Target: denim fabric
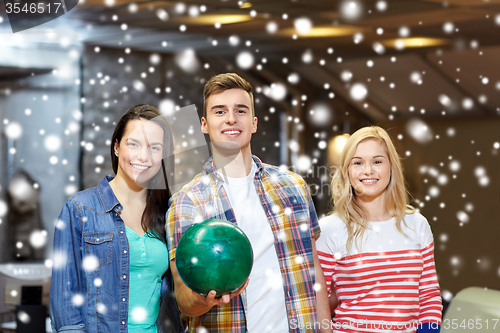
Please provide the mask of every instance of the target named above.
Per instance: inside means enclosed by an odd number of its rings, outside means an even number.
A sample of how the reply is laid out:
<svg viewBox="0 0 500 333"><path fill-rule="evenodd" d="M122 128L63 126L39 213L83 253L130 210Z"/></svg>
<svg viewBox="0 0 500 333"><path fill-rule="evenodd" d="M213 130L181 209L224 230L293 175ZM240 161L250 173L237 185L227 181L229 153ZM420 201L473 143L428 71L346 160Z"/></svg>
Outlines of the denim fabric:
<svg viewBox="0 0 500 333"><path fill-rule="evenodd" d="M57 221L54 237L54 254L49 308L53 332L104 332L123 333L127 332L130 263L128 239L126 235L124 223L119 214L123 208L115 196L109 184L113 177L106 176L97 187L79 192L67 200ZM175 304L169 306L169 316L179 314ZM168 284L164 277L162 284L162 296L168 291ZM165 312L165 305L161 308Z"/></svg>

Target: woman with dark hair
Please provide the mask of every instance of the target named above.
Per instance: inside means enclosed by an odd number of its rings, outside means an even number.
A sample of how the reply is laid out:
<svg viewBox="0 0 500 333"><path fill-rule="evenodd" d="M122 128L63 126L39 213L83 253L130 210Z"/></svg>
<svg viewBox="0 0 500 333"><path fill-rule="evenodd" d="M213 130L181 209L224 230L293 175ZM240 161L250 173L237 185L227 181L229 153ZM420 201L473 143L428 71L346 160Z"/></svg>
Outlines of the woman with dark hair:
<svg viewBox="0 0 500 333"><path fill-rule="evenodd" d="M148 105L137 105L127 111L118 123L112 137L111 154L114 177L105 176L97 187L81 191L68 199L58 219L54 237L54 255L50 301L50 312L53 330L57 332L179 332L181 328L179 316L172 289L168 285L171 280L165 236L165 219L170 193L168 178L173 174L173 141L169 125L156 108Z"/></svg>

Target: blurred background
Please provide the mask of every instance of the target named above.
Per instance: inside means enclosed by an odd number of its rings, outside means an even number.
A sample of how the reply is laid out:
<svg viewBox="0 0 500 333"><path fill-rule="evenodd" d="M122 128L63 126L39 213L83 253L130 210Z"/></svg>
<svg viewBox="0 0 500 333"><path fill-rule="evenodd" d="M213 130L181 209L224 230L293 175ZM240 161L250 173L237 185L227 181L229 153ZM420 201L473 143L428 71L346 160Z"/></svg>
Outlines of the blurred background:
<svg viewBox="0 0 500 333"><path fill-rule="evenodd" d="M265 162L283 166L301 174L310 185L318 215L323 216L331 210L329 187L331 174L346 139L361 126L380 125L389 131L403 160L412 203L428 220L434 233L436 266L445 302L467 286L500 290L500 163L500 0L324 0L240 1L230 0L176 1L81 0L76 7L56 20L13 34L5 8L0 4L0 264L0 313L8 313L20 301L22 285L43 285L43 302L48 298L54 225L65 200L79 190L96 186L103 176L112 173L109 153L111 135L116 122L129 107L142 103L158 106L163 113L174 115L193 105L201 113L203 84L214 74L235 71L254 86L258 131L252 139L252 151ZM200 126L196 122L176 145L189 149L205 144L189 139ZM186 166L181 163L176 170L182 172Z"/></svg>

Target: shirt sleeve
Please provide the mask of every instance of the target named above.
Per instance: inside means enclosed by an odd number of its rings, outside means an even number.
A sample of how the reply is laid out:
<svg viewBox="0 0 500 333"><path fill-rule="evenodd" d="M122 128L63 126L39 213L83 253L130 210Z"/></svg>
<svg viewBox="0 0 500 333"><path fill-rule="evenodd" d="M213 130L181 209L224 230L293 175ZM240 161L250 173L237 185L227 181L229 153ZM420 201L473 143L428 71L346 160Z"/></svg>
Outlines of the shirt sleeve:
<svg viewBox="0 0 500 333"><path fill-rule="evenodd" d="M81 305L86 304L84 288L81 277L82 271L82 233L80 220L77 208L72 200L67 200L62 210L57 221L54 236L53 258L52 275L49 308L53 331L58 332L62 330L74 332L86 332L85 323L83 318Z"/></svg>
<svg viewBox="0 0 500 333"><path fill-rule="evenodd" d="M169 254L169 259L171 260L175 259L175 254L176 248L184 232L202 217L200 216L196 207L190 197L184 192L178 192L170 200L171 204L166 214L166 235Z"/></svg>
<svg viewBox="0 0 500 333"><path fill-rule="evenodd" d="M421 323L434 323L441 324L442 302L439 284L437 280L434 257L434 245L432 233L429 225L426 219L424 218L420 234L422 238L421 246L421 254L424 262L422 274L419 283L419 300L420 304L419 321Z"/></svg>
<svg viewBox="0 0 500 333"><path fill-rule="evenodd" d="M304 182L305 184L306 198L309 210L310 223L311 233L311 237L317 241L320 236L321 231L317 215L314 204L312 200L312 197L310 193L309 186Z"/></svg>

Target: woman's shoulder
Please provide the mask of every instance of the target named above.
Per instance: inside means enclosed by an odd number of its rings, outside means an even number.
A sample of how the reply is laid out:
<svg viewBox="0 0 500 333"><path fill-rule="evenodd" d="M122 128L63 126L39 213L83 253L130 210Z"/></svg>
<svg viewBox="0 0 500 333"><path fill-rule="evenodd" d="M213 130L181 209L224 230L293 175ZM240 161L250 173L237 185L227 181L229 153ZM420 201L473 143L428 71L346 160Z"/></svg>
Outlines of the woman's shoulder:
<svg viewBox="0 0 500 333"><path fill-rule="evenodd" d="M76 206L81 206L94 207L98 202L99 204L99 194L96 186L92 188L86 189L78 192L69 197L66 202L67 204L70 203Z"/></svg>
<svg viewBox="0 0 500 333"><path fill-rule="evenodd" d="M433 241L433 236L432 232L431 227L428 221L423 215L417 211L412 214L406 214L404 218L406 224L414 234L416 238L415 238L422 247L425 247Z"/></svg>
<svg viewBox="0 0 500 333"><path fill-rule="evenodd" d="M339 231L344 230L345 226L345 224L338 214L334 213L331 214L326 216L320 219L319 222L322 232L326 230L331 231Z"/></svg>
<svg viewBox="0 0 500 333"><path fill-rule="evenodd" d="M347 238L347 232L345 224L338 214L333 213L324 217L320 219L319 224L320 224L321 232L320 236L316 244L318 251L332 254L338 252L344 253L345 251L345 242Z"/></svg>
<svg viewBox="0 0 500 333"><path fill-rule="evenodd" d="M77 206L83 206L89 208L93 208L99 210L105 207L110 208L119 203L114 194L109 184L109 183L113 178L109 176L105 176L97 186L80 191L70 197L67 201L67 203L70 202Z"/></svg>
<svg viewBox="0 0 500 333"><path fill-rule="evenodd" d="M415 227L421 227L429 224L426 218L418 211L415 211L411 213L407 213L404 217L404 219L407 225Z"/></svg>

